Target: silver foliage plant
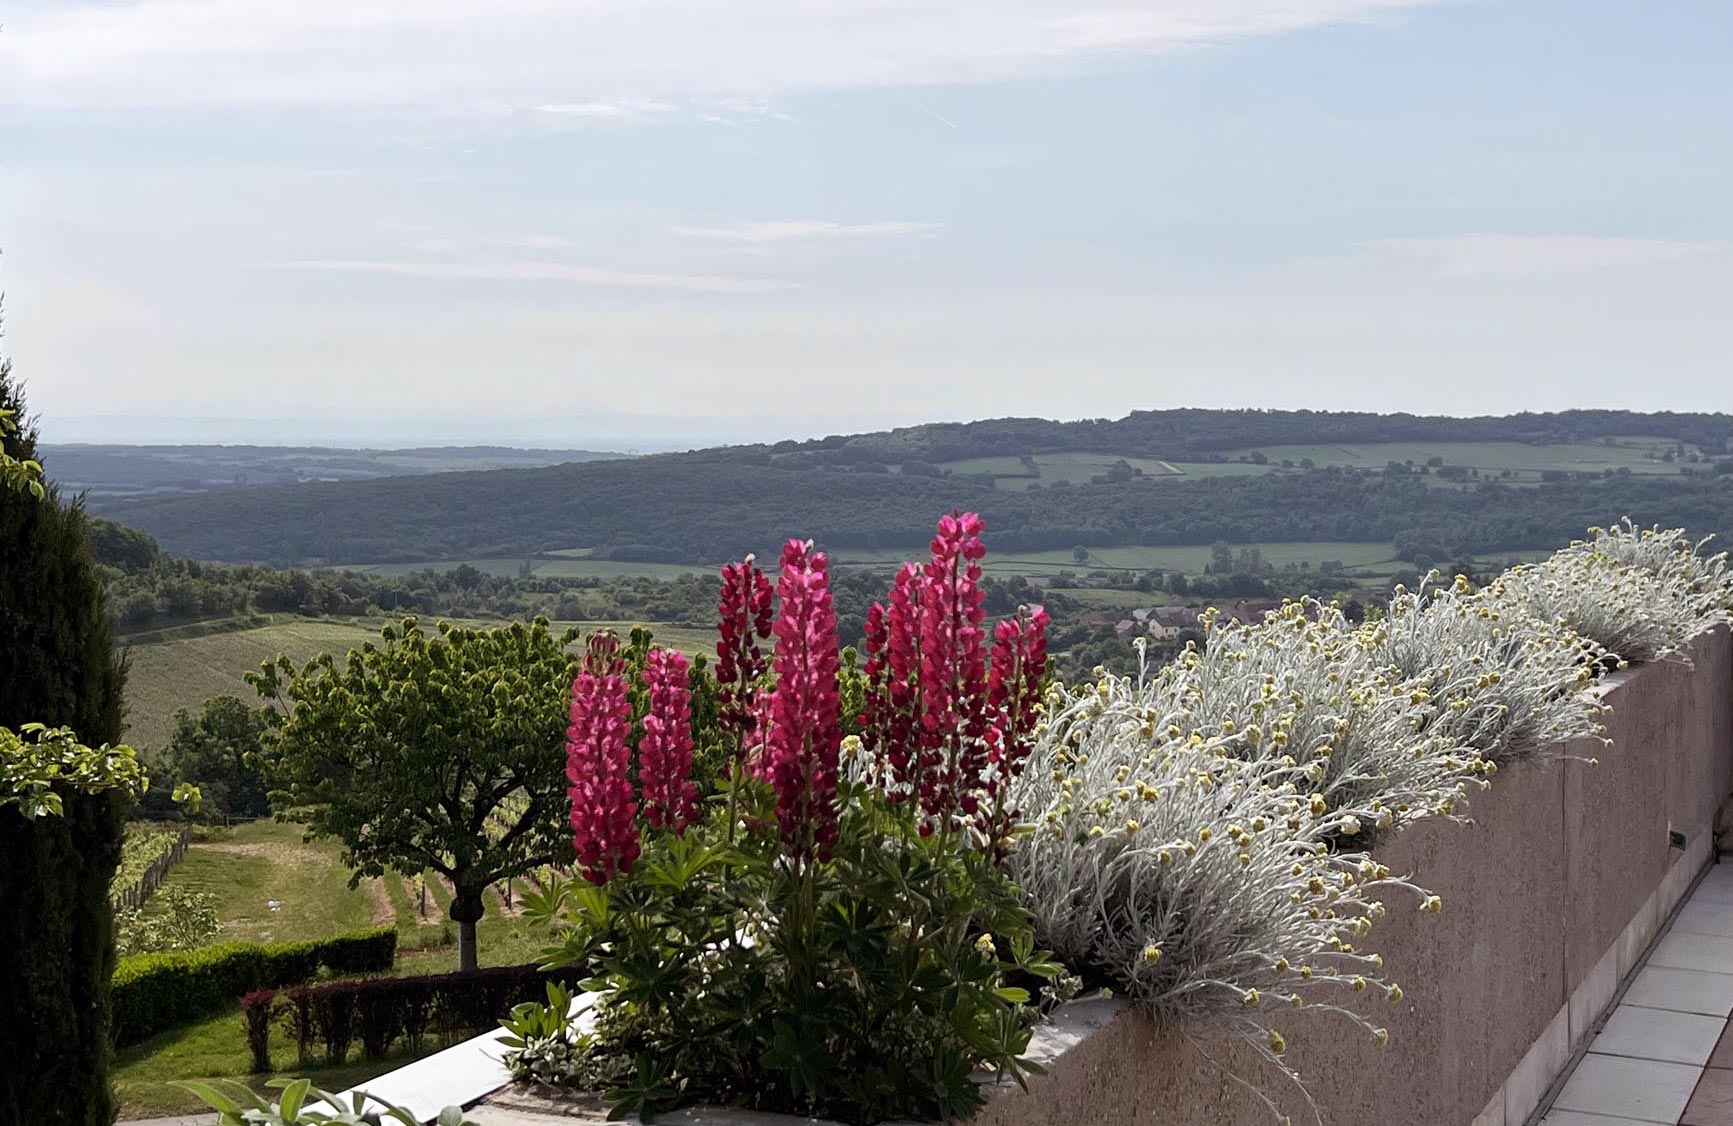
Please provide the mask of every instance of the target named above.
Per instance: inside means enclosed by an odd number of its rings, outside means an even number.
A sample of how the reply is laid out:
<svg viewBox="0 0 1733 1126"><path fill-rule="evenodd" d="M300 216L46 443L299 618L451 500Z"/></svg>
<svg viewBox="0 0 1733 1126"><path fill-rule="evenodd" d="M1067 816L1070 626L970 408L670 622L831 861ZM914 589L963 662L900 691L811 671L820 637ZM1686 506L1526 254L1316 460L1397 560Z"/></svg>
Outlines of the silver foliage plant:
<svg viewBox="0 0 1733 1126"><path fill-rule="evenodd" d="M1637 529L1627 520L1609 529L1590 529L1590 539L1577 541L1539 563L1515 567L1489 583L1484 596L1505 610L1571 630L1602 645L1616 659L1629 663L1687 659L1688 642L1705 630L1733 620L1733 576L1725 553L1709 556L1681 530Z"/></svg>
<svg viewBox="0 0 1733 1126"><path fill-rule="evenodd" d="M1598 673L1621 662L1676 656L1699 631L1729 620L1733 587L1725 556L1706 557L1679 533L1635 530L1627 523L1475 590L1466 582L1398 591L1383 616L1355 627L1334 606L1295 602L1253 624L1224 624L1205 614L1206 642L1163 668L1050 690L1036 748L1013 793L1029 825L1008 862L1034 916L1039 941L1071 965L1099 968L1160 1020L1189 1033L1208 1030L1236 1035L1305 1090L1287 1063L1283 1010L1306 1007L1338 1014L1383 1044L1386 1030L1349 1003L1359 994L1401 1000L1401 987L1382 976L1382 958L1361 947L1391 897L1437 912L1440 899L1383 866L1368 851L1379 833L1422 818L1465 819L1467 798L1505 763L1535 757L1571 741L1604 739L1605 709L1594 686ZM1278 1106L1267 1091L1256 1092L1275 1114Z"/></svg>
<svg viewBox="0 0 1733 1126"><path fill-rule="evenodd" d="M1602 646L1562 625L1509 611L1496 595L1475 591L1461 575L1451 586L1429 589L1436 573L1413 592L1398 586L1385 615L1360 629L1371 659L1410 681L1437 705L1427 730L1499 764L1535 757L1572 741L1602 738L1606 710L1594 686L1598 672L1613 660Z"/></svg>
<svg viewBox="0 0 1733 1126"><path fill-rule="evenodd" d="M1284 1071L1288 1038L1281 1017L1295 1007L1339 1014L1382 1043L1386 1030L1341 1003L1359 991L1400 1001L1401 988L1382 977L1382 958L1357 948L1394 893L1433 911L1438 902L1364 853L1329 847L1374 812L1331 806L1297 758L1285 754L1244 757L1243 739L1195 724L1177 676L1141 674L1131 678L1107 676L1079 691L1058 687L1050 694L1048 728L1019 781L1021 805L1034 824L1008 860L1044 943L1070 964L1098 966L1159 1019L1183 1030L1209 1029L1237 1036Z"/></svg>

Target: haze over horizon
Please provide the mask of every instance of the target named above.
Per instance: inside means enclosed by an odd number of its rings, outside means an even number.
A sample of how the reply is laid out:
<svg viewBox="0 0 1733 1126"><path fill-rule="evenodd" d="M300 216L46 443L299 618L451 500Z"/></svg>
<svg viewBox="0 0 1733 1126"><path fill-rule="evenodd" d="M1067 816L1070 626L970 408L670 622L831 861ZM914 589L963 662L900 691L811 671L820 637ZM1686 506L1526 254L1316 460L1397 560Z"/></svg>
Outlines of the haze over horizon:
<svg viewBox="0 0 1733 1126"><path fill-rule="evenodd" d="M1007 416L1108 417L1161 406L1262 407L1494 414L1589 407L1733 411L1733 144L1732 7L1711 1L1535 0L969 0L943 8L874 0L828 0L817 7L612 0L583 4L320 0L263 12L244 0L17 0L0 38L0 285L6 293L6 348L55 441L523 445L646 450L859 431L925 421Z"/></svg>

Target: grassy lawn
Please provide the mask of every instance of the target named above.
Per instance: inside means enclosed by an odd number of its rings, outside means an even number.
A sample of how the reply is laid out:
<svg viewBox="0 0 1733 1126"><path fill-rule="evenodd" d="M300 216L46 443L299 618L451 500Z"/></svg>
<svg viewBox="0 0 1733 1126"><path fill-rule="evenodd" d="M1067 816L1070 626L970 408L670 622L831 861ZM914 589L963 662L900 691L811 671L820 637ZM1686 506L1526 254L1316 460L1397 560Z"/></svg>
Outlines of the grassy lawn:
<svg viewBox="0 0 1733 1126"><path fill-rule="evenodd" d="M394 914L379 907L383 889L349 889L347 871L338 862L338 847L332 842L302 843L300 826L263 820L229 829L210 831L205 840L194 843L163 885L208 892L216 897L222 940L269 942L316 939L392 920ZM281 905L272 911L271 900Z"/></svg>
<svg viewBox="0 0 1733 1126"><path fill-rule="evenodd" d="M195 1097L169 1084L175 1081L227 1078L245 1081L263 1094L265 1081L277 1077L305 1075L321 1088L340 1091L402 1065L411 1057L405 1054L379 1062L359 1061L359 1048L352 1049L350 1060L341 1066L327 1066L320 1057L301 1067L296 1061L296 1048L281 1027L272 1032L272 1061L282 1071L250 1075L251 1057L245 1041L242 1019L238 1005L204 1021L170 1031L142 1043L117 1051L113 1074L122 1120L197 1112L207 1109Z"/></svg>

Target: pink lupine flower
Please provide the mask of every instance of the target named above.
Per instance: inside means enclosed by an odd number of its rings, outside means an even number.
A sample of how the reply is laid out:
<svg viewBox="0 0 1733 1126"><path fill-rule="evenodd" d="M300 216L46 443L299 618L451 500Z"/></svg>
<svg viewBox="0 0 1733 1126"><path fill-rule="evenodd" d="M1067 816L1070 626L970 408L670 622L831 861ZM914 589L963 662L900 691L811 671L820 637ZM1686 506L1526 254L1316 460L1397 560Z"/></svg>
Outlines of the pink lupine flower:
<svg viewBox="0 0 1733 1126"><path fill-rule="evenodd" d="M862 717L864 739L882 750L890 769L892 785L886 796L897 804L920 792L920 778L936 757L923 754L917 738L920 712L919 691L915 673L919 665L918 650L923 574L915 564L906 564L898 571L887 608L876 602L869 612L866 634L868 660L863 669L868 681L868 695Z"/></svg>
<svg viewBox="0 0 1733 1126"><path fill-rule="evenodd" d="M976 812L983 768L987 764L986 662L984 594L980 588L983 520L973 512L942 517L931 545L932 556L924 571L920 628L920 722L924 764L919 779L923 808L945 826L958 810L969 816Z"/></svg>
<svg viewBox="0 0 1733 1126"><path fill-rule="evenodd" d="M988 704L993 721L988 737L990 766L984 789L992 804L984 831L994 852L1002 852L1010 838L1016 812L1003 803L1007 783L1021 773L1033 744L1040 709L1042 682L1047 670L1046 627L1050 618L1042 606L1024 607L1012 618L1000 622L995 630L988 689Z"/></svg>
<svg viewBox="0 0 1733 1126"><path fill-rule="evenodd" d="M678 651L658 648L648 652L644 676L649 702L639 746L639 774L646 820L651 827L668 827L680 835L696 816L697 789L691 778L693 755L688 660Z"/></svg>
<svg viewBox="0 0 1733 1126"><path fill-rule="evenodd" d="M767 667L761 643L770 637L772 624L772 586L762 571L755 566L754 557L749 554L743 561L723 566L719 611L716 677L719 693L719 723L733 733L742 746L748 746L757 720L754 702L757 683Z"/></svg>
<svg viewBox="0 0 1733 1126"><path fill-rule="evenodd" d="M584 664L572 687L567 766L574 846L580 871L593 884L602 885L618 873L631 869L640 851L627 740L631 724L631 711L617 638L607 632L591 636Z"/></svg>
<svg viewBox="0 0 1733 1126"><path fill-rule="evenodd" d="M777 798L777 814L786 847L796 859L827 859L837 839L836 785L841 730L837 679L840 663L835 614L828 579L828 558L801 541L789 540L783 550L781 575L777 590L781 608L772 628L776 641L774 664L776 682L764 752L764 767Z"/></svg>

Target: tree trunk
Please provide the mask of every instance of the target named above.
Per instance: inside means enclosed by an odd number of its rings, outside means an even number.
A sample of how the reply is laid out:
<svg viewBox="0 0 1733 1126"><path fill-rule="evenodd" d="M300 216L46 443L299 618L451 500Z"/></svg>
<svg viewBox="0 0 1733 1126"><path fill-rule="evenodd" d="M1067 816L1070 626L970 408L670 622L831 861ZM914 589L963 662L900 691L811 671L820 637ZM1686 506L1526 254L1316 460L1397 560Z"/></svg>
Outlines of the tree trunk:
<svg viewBox="0 0 1733 1126"><path fill-rule="evenodd" d="M461 971L478 969L476 937L476 923L484 915L483 888L454 884L454 894L449 907L449 916L458 926L458 968Z"/></svg>

